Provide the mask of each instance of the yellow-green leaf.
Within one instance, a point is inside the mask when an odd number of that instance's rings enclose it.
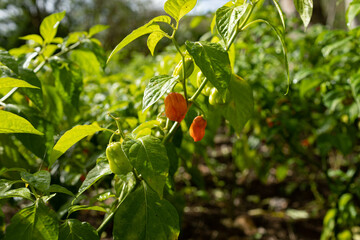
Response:
[[[25,81],[18,79],[7,77],[3,78],[0,78],[0,88],[12,88],[16,87],[33,88],[40,88],[35,86],[34,86],[30,84]]]
[[[33,127],[32,124],[25,119],[13,113],[2,110],[0,110],[0,123],[1,121],[0,128],[0,133],[29,133],[31,134],[44,135]]]
[[[100,127],[100,126],[93,124],[91,125],[82,125],[76,126],[70,130],[65,133],[59,140],[54,147],[51,153],[49,162],[49,166],[53,166],[51,165],[64,153],[72,146],[83,138],[87,136],[95,134],[96,132],[105,130],[106,129]]]
[[[184,16],[192,10],[195,6],[197,2],[196,0],[167,0],[165,3],[164,8],[165,12],[169,14],[171,16],[177,21],[178,21]]]
[[[42,22],[40,26],[40,33],[43,38],[45,43],[48,43],[52,41],[56,35],[59,24],[62,19],[63,19],[65,15],[65,11],[61,12],[52,14],[46,17]]]

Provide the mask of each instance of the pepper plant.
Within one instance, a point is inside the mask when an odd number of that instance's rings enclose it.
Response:
[[[217,10],[211,25],[212,36],[208,40],[192,42],[187,40],[182,47],[176,37],[182,18],[196,6],[196,0],[167,0],[163,8],[167,14],[156,17],[132,32],[120,42],[108,57],[107,62],[118,52],[134,40],[144,35],[149,35],[147,45],[152,55],[160,39],[166,38],[171,41],[181,59],[171,75],[157,75],[150,78],[144,92],[142,102],[142,112],[148,120],[130,130],[122,128],[124,119],[113,112],[108,113],[114,124],[102,127],[97,122],[76,126],[65,132],[54,145],[55,131],[72,127],[76,121],[74,112],[78,110],[79,98],[82,88],[82,79],[96,77],[95,69],[104,69],[105,61],[101,43],[92,36],[107,28],[99,24],[86,32],[71,33],[66,39],[56,37],[57,28],[66,12],[58,13],[46,17],[40,27],[40,35],[32,34],[22,38],[32,42],[33,46],[10,53],[3,50],[0,54],[2,75],[0,87],[5,89],[12,88],[0,100],[1,107],[0,116],[2,124],[0,134],[10,134],[5,139],[15,139],[13,148],[19,146],[27,153],[18,158],[26,158],[30,166],[4,167],[0,173],[8,178],[1,179],[0,198],[25,198],[30,204],[15,214],[5,232],[5,239],[98,239],[112,220],[114,239],[177,239],[180,232],[179,213],[169,200],[175,191],[173,178],[179,166],[178,151],[181,151],[181,142],[183,134],[190,134],[195,142],[203,140],[207,124],[212,120],[209,116],[215,113],[222,116],[239,135],[253,112],[253,93],[247,81],[233,72],[236,53],[234,42],[237,36],[254,24],[265,23],[273,30],[282,44],[288,87],[283,93],[288,93],[290,80],[284,34],[285,22],[283,13],[277,0],[273,0],[282,23],[279,27],[262,18],[254,18],[257,9],[262,7],[264,1],[254,0],[232,0]],[[66,159],[66,152],[81,139],[100,133],[107,137],[108,145],[97,158],[95,167],[88,172],[76,194],[59,184],[51,184],[58,163]],[[81,205],[85,191],[111,175],[114,188],[106,195],[100,195],[98,199],[114,199],[107,208],[97,204]],[[93,210],[105,213],[104,219],[96,230],[88,223],[72,218],[73,213],[82,210]],[[311,17],[312,1],[296,0],[295,4],[306,27]],[[56,214],[48,205],[59,194],[70,195],[70,199]],[[155,106],[164,105],[157,116],[151,109]],[[15,104],[5,103],[12,97]],[[190,117],[190,125],[183,120]],[[53,114],[54,105],[58,112]],[[164,30],[164,24],[171,30]]]

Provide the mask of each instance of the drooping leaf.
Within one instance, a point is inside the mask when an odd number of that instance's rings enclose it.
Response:
[[[304,24],[305,28],[306,29],[311,20],[313,9],[313,0],[294,0],[294,3],[297,10]]]
[[[20,37],[20,39],[25,40],[31,40],[40,45],[41,45],[43,44],[43,40],[41,36],[37,34],[31,34],[29,35],[25,35],[27,36]]]
[[[284,30],[286,28],[285,21],[285,16],[283,12],[279,3],[279,0],[273,0],[273,2],[275,6],[276,7],[280,17]]]
[[[167,13],[171,16],[177,21],[178,21],[184,16],[192,10],[195,6],[197,2],[196,0],[167,0],[164,5],[164,9],[166,13]]]
[[[26,172],[21,172],[21,178],[27,182],[30,185],[43,192],[45,192],[49,189],[50,185],[51,177],[50,172],[43,170],[41,171],[39,171],[33,174]]]
[[[60,226],[59,235],[59,239],[57,240],[98,240],[100,239],[96,231],[89,223],[85,222],[80,222],[79,220],[75,219],[68,219]]]
[[[147,40],[147,45],[152,55],[154,55],[154,51],[156,46],[161,39],[167,34],[162,31],[157,31],[150,34]]]
[[[95,167],[91,170],[90,170],[81,186],[80,187],[77,194],[76,198],[89,188],[95,183],[103,177],[107,175],[113,174],[112,173],[112,172],[107,161],[99,161]]]
[[[239,25],[239,22],[242,17],[245,13],[249,4],[245,3],[244,4],[237,6],[227,7],[229,6],[224,6],[220,8],[216,11],[216,26],[219,33],[224,41],[226,49],[228,49],[236,36]]]
[[[40,132],[33,127],[32,124],[25,119],[15,114],[8,112],[9,111],[0,110],[0,122],[1,120],[0,129],[0,133],[28,133],[40,135],[44,134]]]
[[[150,79],[150,81],[146,87],[144,93],[142,110],[143,112],[148,108],[158,101],[164,94],[175,86],[177,82],[177,78],[172,76],[166,75],[159,75],[161,76],[156,76]]]
[[[16,87],[31,88],[39,88],[30,84],[25,81],[18,79],[7,77],[3,77],[5,78],[0,78],[0,88],[12,88]]]
[[[7,227],[5,236],[5,240],[17,240],[21,239],[26,240],[30,240],[34,239],[41,240],[57,240],[59,232],[59,222],[55,213],[50,209],[39,199],[35,204],[29,207],[23,209],[17,213],[15,215],[11,220],[11,224]]]
[[[40,33],[44,40],[44,43],[50,43],[54,38],[56,36],[57,30],[61,20],[63,19],[65,15],[65,11],[61,12],[52,14],[46,17],[45,17],[40,26]]]
[[[225,119],[229,121],[230,125],[235,129],[237,133],[240,133],[246,123],[251,117],[253,113],[254,104],[252,91],[250,87],[244,80],[237,76],[235,76],[231,81],[229,87],[231,99],[229,103],[222,109]]]
[[[109,26],[107,25],[103,25],[99,24],[97,25],[96,25],[90,28],[89,31],[88,37],[90,38],[91,37],[98,33],[103,31],[109,28]]]
[[[117,45],[108,58],[107,63],[111,58],[111,57],[119,51],[124,47],[136,39],[144,35],[157,31],[161,31],[160,26],[150,21],[150,22],[139,28],[133,31],[128,35]]]
[[[163,199],[161,200],[157,194],[143,181],[139,187],[126,198],[119,208],[115,215],[113,232],[114,240],[150,239],[165,240],[174,240],[178,238],[179,232],[179,218],[176,210],[167,200]]]
[[[85,137],[91,135],[95,134],[96,132],[106,130],[95,124],[91,124],[93,125],[82,125],[76,126],[70,130],[65,133],[59,140],[54,147],[51,153],[50,158],[49,166],[51,167],[54,162],[73,145]]]
[[[68,216],[70,216],[71,213],[78,211],[82,211],[86,210],[88,211],[92,210],[95,211],[106,212],[106,208],[105,210],[104,208],[100,206],[96,206],[80,205],[75,205],[70,207],[68,212]]]
[[[218,92],[223,92],[227,88],[229,83],[232,76],[232,71],[228,54],[220,44],[216,43],[211,43],[203,41],[199,42],[191,42],[187,41],[185,44],[188,51],[193,58],[196,64],[201,70],[207,79],[220,91]]]
[[[350,27],[351,23],[360,12],[360,0],[353,0],[350,4],[347,10],[346,14],[346,18],[347,26]]]
[[[53,184],[46,190],[51,193],[51,192],[62,193],[66,194],[70,196],[74,196],[74,194],[66,188],[62,186],[55,184]]]
[[[169,159],[168,161],[166,150],[162,142],[157,138],[150,135],[135,139],[127,139],[122,143],[122,147],[124,151],[131,163],[136,169],[138,173],[142,175],[142,177],[153,190],[162,198],[164,185],[168,174],[169,166]]]

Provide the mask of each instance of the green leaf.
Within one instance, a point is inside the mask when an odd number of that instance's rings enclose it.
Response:
[[[249,4],[246,3],[239,6],[231,6],[233,7],[224,6],[220,8],[216,11],[216,26],[219,33],[224,41],[226,49],[228,49],[236,36],[238,28],[239,22],[242,17],[245,13]]]
[[[1,120],[0,129],[0,133],[29,133],[31,134],[44,135],[33,127],[32,124],[25,119],[15,114],[2,110],[0,110],[0,122]]]
[[[339,200],[339,209],[340,211],[344,211],[349,202],[352,200],[352,194],[348,193],[346,193],[342,195]]]
[[[346,18],[347,26],[350,28],[351,23],[354,19],[360,12],[360,0],[353,0],[350,4],[346,12]]]
[[[60,21],[64,18],[65,14],[65,11],[61,12],[52,14],[46,17],[45,17],[40,26],[40,33],[44,40],[44,43],[49,43],[53,40],[56,35],[57,31]]]
[[[85,222],[80,222],[79,220],[75,219],[68,219],[60,226],[59,235],[59,239],[57,240],[98,240],[100,239],[96,231],[89,223]]]
[[[304,24],[305,29],[306,29],[311,20],[313,9],[313,0],[294,0],[294,3],[297,10]]]
[[[41,36],[37,34],[31,34],[29,35],[25,35],[27,36],[20,37],[20,39],[25,40],[31,40],[40,45],[41,45],[43,44],[43,40]]]
[[[229,121],[230,125],[235,129],[237,133],[240,133],[243,128],[248,120],[252,117],[254,105],[252,92],[251,88],[244,80],[237,76],[234,77],[230,82],[229,88],[230,92],[231,99],[229,103],[222,109],[225,119]]]
[[[142,110],[143,112],[148,108],[158,101],[166,92],[170,90],[176,85],[177,81],[178,78],[172,76],[166,75],[159,75],[161,76],[156,76],[150,79],[150,81],[146,87],[144,93]]]
[[[49,166],[51,167],[54,162],[73,145],[85,137],[91,135],[95,134],[96,132],[105,130],[106,129],[102,128],[95,124],[91,124],[93,125],[82,125],[76,126],[70,130],[66,132],[65,133],[59,140],[54,147],[51,153],[50,158]]]
[[[5,78],[0,78],[0,88],[12,88],[16,87],[31,88],[38,88],[40,87],[34,86],[30,84],[25,81],[18,79],[7,77],[3,77]]]
[[[360,118],[360,74],[356,74],[352,76],[351,76],[349,84],[350,84],[351,89],[353,98],[354,98],[358,108],[358,115]]]
[[[152,239],[161,240],[174,240],[178,238],[179,232],[179,218],[176,210],[167,200],[163,199],[161,200],[157,194],[149,187],[143,181],[139,188],[129,195],[120,206],[115,215],[113,232],[114,240]]]
[[[161,39],[167,34],[161,31],[157,31],[150,34],[147,40],[147,45],[153,57],[154,53],[154,51],[156,46]]]
[[[109,28],[109,26],[108,25],[104,25],[98,24],[100,25],[96,25],[90,28],[89,31],[88,37],[90,38],[91,37],[96,34],[105,30]]]
[[[218,92],[223,92],[227,88],[229,83],[232,76],[232,71],[228,54],[220,44],[216,43],[211,43],[203,41],[199,42],[191,42],[187,41],[185,44],[188,51],[193,58],[196,64],[201,70],[207,79],[220,91]]]
[[[42,170],[43,171],[39,171],[34,174],[31,174],[27,172],[21,172],[20,174],[22,179],[28,183],[30,185],[43,192],[45,192],[49,189],[50,185],[51,177],[50,173],[48,171]]]
[[[164,5],[164,9],[166,13],[167,13],[174,18],[177,22],[184,16],[192,10],[195,6],[197,2],[196,0],[167,0]]]
[[[18,181],[14,181],[5,179],[0,179],[0,195],[1,195],[11,188],[13,184],[17,182]]]
[[[164,23],[171,24],[171,18],[169,16],[165,15],[161,15],[156,17],[155,17],[149,22],[151,23],[156,22],[160,22]]]
[[[78,197],[85,191],[104,176],[112,174],[109,165],[107,161],[99,161],[95,167],[91,170],[90,170],[81,186],[80,187],[76,196],[76,198]]]
[[[100,77],[101,73],[102,74],[101,70],[101,66],[96,56],[93,52],[84,50],[73,50],[70,55],[70,58],[73,62],[71,65],[75,63],[79,66],[76,70],[81,72],[82,71],[84,75],[91,76]],[[71,68],[75,69],[75,66]]]
[[[80,94],[83,88],[83,80],[81,70],[77,64],[73,64],[67,61],[63,63],[60,59],[55,61],[51,61],[51,66],[53,70],[53,75],[55,78],[55,85],[57,89],[61,95],[69,105],[74,106],[77,110],[79,105],[79,100]],[[87,65],[93,66],[93,64],[89,64]],[[99,65],[96,66],[100,69]]]
[[[19,65],[13,56],[12,56],[6,51],[1,51],[0,49],[0,62],[4,65],[10,69],[15,73],[18,74],[18,65]]]
[[[16,188],[18,189],[9,190],[3,193],[0,193],[0,199],[10,198],[14,197],[18,197],[26,199],[33,201],[31,194],[28,188]]]
[[[343,47],[345,44],[352,40],[353,40],[353,36],[350,36],[346,38],[339,41],[337,41],[326,46],[321,49],[321,51],[324,57],[328,57],[333,50]]]
[[[290,86],[290,76],[288,59],[287,54],[287,50],[285,40],[284,33],[277,28],[273,25],[267,21],[263,19],[258,19],[251,22],[244,27],[244,29],[253,24],[258,22],[265,23],[271,27],[276,34],[282,45],[283,52],[284,56],[285,67],[287,76],[288,86],[286,93],[287,94],[289,90]]]
[[[41,240],[57,240],[59,232],[59,223],[55,213],[50,209],[40,200],[33,205],[29,207],[23,209],[14,215],[14,216],[11,220],[11,224],[7,227],[5,236],[5,240],[17,240],[21,239],[28,240],[32,239]]]
[[[275,6],[276,7],[280,17],[282,24],[282,25],[284,29],[286,28],[285,21],[285,16],[283,12],[279,3],[279,0],[273,0],[273,2]]]
[[[53,184],[54,185],[50,185],[50,187],[46,190],[51,193],[51,192],[62,193],[72,196],[74,196],[74,194],[66,188],[59,185]]]
[[[116,175],[115,182],[116,197],[122,197],[122,199],[125,199],[128,194],[135,188],[136,184],[136,179],[133,172],[130,172],[126,175]]]
[[[103,207],[97,206],[80,205],[70,206],[68,213],[68,216],[70,216],[70,214],[74,212],[79,211],[87,210],[87,211],[91,210],[95,211],[106,212],[106,211]]]
[[[122,144],[123,151],[124,151],[131,163],[136,169],[138,173],[142,175],[142,177],[152,189],[156,191],[161,199],[163,195],[163,190],[168,173],[169,167],[169,161],[167,157],[167,153],[165,148],[161,141],[157,138],[149,135],[136,139],[126,139]]]
[[[111,58],[111,57],[127,45],[136,39],[144,35],[157,31],[161,31],[160,26],[156,24],[153,23],[153,21],[150,21],[150,22],[139,28],[133,31],[128,35],[117,45],[108,58],[107,63]]]
[[[160,122],[156,120],[152,120],[152,121],[145,122],[140,125],[132,131],[133,136],[136,138],[138,138],[139,133],[145,129],[151,129],[159,126],[160,124]]]
[[[80,222],[79,220],[75,219],[68,219],[60,226],[59,235],[59,239],[57,240],[98,240],[100,239],[96,231],[89,223],[85,222]]]

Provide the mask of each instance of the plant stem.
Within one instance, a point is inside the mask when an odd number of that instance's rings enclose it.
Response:
[[[203,89],[206,85],[208,81],[208,80],[209,79],[205,78],[199,87],[194,94],[189,100],[189,102],[193,102],[200,94]]]
[[[179,125],[178,121],[177,123],[176,121],[172,126],[167,135],[164,137],[163,142],[164,143],[168,142],[170,139],[170,138],[173,134]]]

